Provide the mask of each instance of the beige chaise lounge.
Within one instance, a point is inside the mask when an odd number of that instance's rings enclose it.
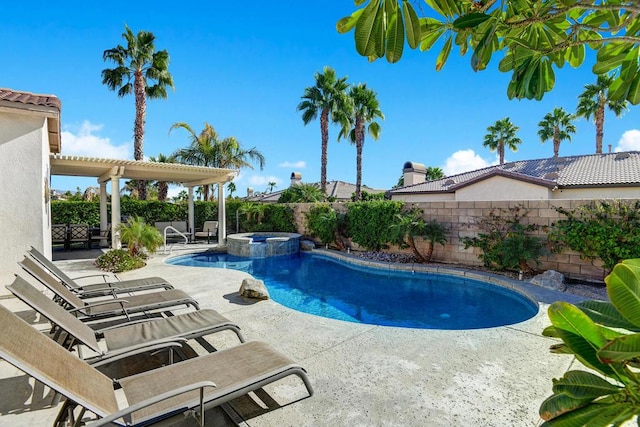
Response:
[[[76,293],[89,296],[94,295],[101,295],[117,293],[124,293],[142,290],[153,289],[173,289],[173,286],[165,279],[158,277],[152,277],[120,281],[105,281],[104,283],[82,284],[77,283],[77,279],[83,279],[91,277],[102,277],[106,280],[107,274],[94,274],[73,279],[60,269],[35,248],[31,247],[27,254],[53,275],[64,285]]]
[[[173,347],[182,340],[195,339],[208,351],[216,351],[201,337],[226,330],[233,331],[241,342],[245,342],[239,327],[215,311],[210,309],[196,311],[165,318],[147,320],[140,322],[96,331],[69,313],[30,284],[24,278],[17,276],[12,284],[5,287],[12,293],[51,322],[54,340],[70,349],[79,342],[96,354],[85,360],[95,365],[109,363],[122,357],[127,357],[133,354],[150,351],[149,346],[156,346],[156,348]],[[98,343],[99,339],[103,340],[105,351]],[[79,347],[78,353],[82,355]]]
[[[173,289],[130,295],[120,298],[115,295],[111,298],[106,296],[84,299],[63,285],[51,274],[29,258],[25,258],[19,264],[26,271],[55,294],[57,302],[61,304],[65,309],[85,321],[102,319],[111,317],[124,316],[129,320],[132,313],[137,313],[155,311],[186,305],[199,309],[197,301],[181,290]]]
[[[118,425],[147,425],[171,417],[184,420],[185,415],[193,416],[201,426],[205,424],[204,415],[207,409],[220,405],[286,377],[296,374],[303,382],[310,397],[314,392],[303,368],[265,343],[251,342],[114,381],[51,340],[4,307],[0,307],[0,357],[67,398],[54,423],[56,427],[77,421],[76,417],[85,418],[92,412],[99,420],[94,425],[105,425],[111,423]]]

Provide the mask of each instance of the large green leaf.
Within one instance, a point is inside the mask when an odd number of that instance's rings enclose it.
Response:
[[[354,35],[355,39],[356,49],[359,54],[365,56],[369,56],[375,54],[376,50],[376,40],[380,35],[375,33],[376,29],[376,19],[379,13],[383,13],[378,0],[371,0],[369,4],[364,9],[356,23]]]
[[[407,41],[409,45],[412,49],[416,48],[420,42],[421,36],[420,22],[416,13],[413,7],[409,1],[403,1],[403,6],[404,18],[406,22],[405,26],[406,32]]]
[[[633,81],[631,82],[629,90],[627,96],[627,100],[633,105],[638,105],[640,102],[640,71],[635,76]]]
[[[435,43],[444,33],[444,29],[441,30],[431,31],[427,33],[422,33],[422,40],[420,44],[420,50],[425,51],[429,50]]]
[[[452,38],[448,37],[444,45],[437,58],[436,63],[436,71],[440,71],[446,62],[450,53],[452,45]]]
[[[620,367],[616,365],[605,364],[598,358],[597,353],[598,348],[581,336],[561,329],[557,329],[558,336],[563,341],[567,348],[563,350],[565,354],[570,350],[581,363],[589,368],[599,372],[604,375],[619,379],[621,374],[614,369],[614,366],[618,371]]]
[[[482,13],[468,13],[470,14],[463,15],[456,19],[452,24],[455,29],[462,30],[476,27],[484,22],[490,18],[490,15]]]
[[[388,62],[393,63],[397,62],[402,56],[404,44],[404,25],[401,12],[399,9],[395,9],[392,16],[389,17],[389,25],[387,35],[386,58]]]
[[[578,399],[572,398],[564,394],[554,394],[547,398],[541,405],[539,409],[539,415],[544,420],[549,420],[557,417],[567,412],[569,412],[587,405],[592,399],[589,398],[585,399]]]
[[[636,358],[640,357],[640,334],[632,334],[619,337],[612,340],[598,351],[597,354],[600,359],[603,363],[611,363],[616,362],[621,363]]]
[[[605,278],[608,295],[611,302],[623,317],[635,325],[640,327],[640,269],[630,264],[619,263],[615,266],[610,274]]]
[[[621,391],[621,387],[612,384],[600,377],[585,371],[568,371],[562,378],[553,380],[553,392],[557,394],[564,394],[574,399],[594,399],[599,397],[617,393]]]
[[[337,31],[342,34],[346,33],[354,28],[356,24],[364,9],[358,9],[349,16],[341,18],[337,23],[336,26]]]
[[[606,427],[612,425],[619,426],[621,421],[630,419],[634,414],[632,404],[628,402],[622,403],[615,402],[605,403],[597,403],[590,403],[585,406],[565,413],[555,418],[549,419],[542,424],[541,427],[581,427],[585,426],[596,427]]]
[[[622,316],[610,302],[601,301],[587,300],[576,305],[596,323],[609,327],[626,329],[635,332],[640,332],[640,328],[627,320]]]
[[[579,67],[584,61],[585,57],[586,50],[584,45],[577,45],[573,46],[566,50],[566,54],[565,56],[570,65],[575,68]]]

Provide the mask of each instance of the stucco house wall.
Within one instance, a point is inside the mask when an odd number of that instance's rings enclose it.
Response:
[[[9,294],[4,285],[10,284],[19,270],[17,263],[32,245],[50,257],[51,253],[51,228],[49,194],[50,172],[49,159],[50,151],[59,147],[59,100],[54,97],[0,89],[0,223],[2,227],[2,244],[0,244],[0,284],[0,295]]]
[[[489,178],[461,188],[456,191],[455,196],[455,200],[460,201],[490,201],[513,200],[545,200],[550,198],[550,190],[546,187],[527,182],[507,178],[500,176],[494,176]]]

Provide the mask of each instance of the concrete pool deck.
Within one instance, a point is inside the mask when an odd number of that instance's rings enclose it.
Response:
[[[163,262],[167,255],[156,254],[143,269],[119,275],[124,279],[160,275],[199,301],[202,308],[212,308],[238,324],[247,339],[267,342],[305,367],[316,394],[307,400],[302,382],[288,379],[267,388],[267,392],[277,401],[295,401],[290,405],[268,412],[239,411],[246,417],[241,425],[256,426],[536,426],[542,423],[538,415],[539,404],[551,394],[552,378],[561,377],[566,371],[581,366],[572,356],[551,354],[548,347],[557,341],[542,336],[541,332],[549,323],[546,312],[549,303],[556,299],[574,300],[571,295],[532,291],[541,302],[538,314],[531,319],[515,325],[485,329],[454,331],[409,329],[350,323],[297,312],[270,300],[251,303],[239,299],[237,293],[243,278],[252,277],[240,271],[168,265]],[[50,405],[51,395],[47,389],[4,361],[0,361],[0,425],[15,426],[51,425],[59,409]],[[48,324],[32,315],[29,309],[14,298],[3,297],[0,302],[46,331]],[[56,260],[59,267],[73,275],[95,270],[90,259]],[[238,342],[230,332],[215,337],[217,347],[233,346]]]

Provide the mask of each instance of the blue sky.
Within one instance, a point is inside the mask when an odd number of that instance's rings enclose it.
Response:
[[[335,22],[354,11],[353,1],[306,0],[258,1],[241,2],[188,2],[172,7],[132,1],[125,6],[87,2],[10,2],[2,8],[5,19],[0,29],[1,52],[0,87],[45,94],[54,94],[62,100],[62,153],[109,158],[133,158],[134,97],[119,98],[101,83],[101,70],[113,66],[102,59],[103,50],[125,43],[122,37],[125,22],[133,31],[150,30],[156,37],[156,49],[168,49],[175,88],[166,100],[148,101],[144,155],[168,154],[189,144],[186,132],[180,128],[168,133],[173,122],[187,122],[198,132],[207,121],[223,136],[236,136],[245,148],[257,147],[266,157],[265,169],[243,170],[235,181],[239,196],[245,195],[247,186],[265,192],[269,180],[277,183],[276,190],[288,187],[291,172],[301,172],[303,182],[317,182],[320,178],[320,132],[318,120],[305,127],[296,108],[305,87],[314,85],[313,74],[328,64],[351,83],[364,83],[377,92],[381,109],[386,116],[379,141],[366,140],[363,157],[363,184],[386,190],[396,184],[406,160],[443,168],[447,176],[497,163],[496,155],[481,146],[487,127],[506,116],[521,129],[517,135],[524,141],[517,152],[506,151],[506,161],[552,157],[552,142],[540,143],[537,123],[556,106],[572,112],[585,85],[595,82],[589,59],[582,68],[556,70],[556,87],[540,101],[508,100],[506,90],[510,75],[496,71],[501,54],[496,54],[486,70],[475,74],[470,68],[470,55],[463,57],[454,49],[443,71],[435,72],[436,53],[406,50],[401,62],[391,65],[382,59],[371,63],[356,53],[352,33],[341,35],[335,31]],[[633,106],[622,118],[606,115],[604,150],[640,150],[640,110]],[[337,142],[338,128],[332,127],[328,155],[328,179],[355,182],[355,148],[345,141]],[[560,156],[595,153],[595,133],[593,123],[578,118],[572,143],[562,142]],[[64,190],[96,185],[95,178],[53,177],[52,188]]]

